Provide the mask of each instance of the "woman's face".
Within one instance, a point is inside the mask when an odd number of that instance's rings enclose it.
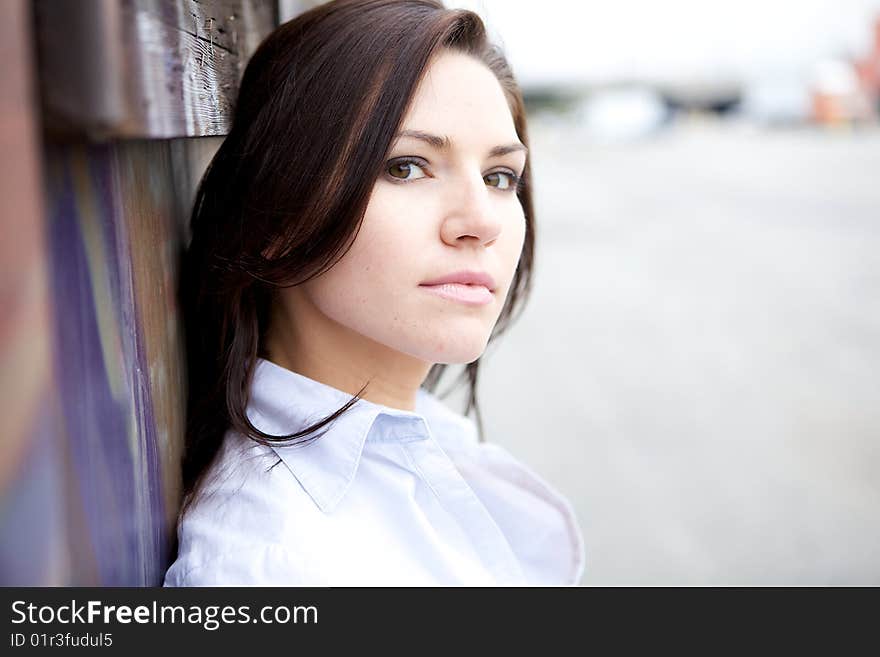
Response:
[[[505,96],[494,74],[481,62],[465,54],[444,51],[430,63],[390,152],[382,175],[374,185],[362,225],[350,250],[327,272],[301,286],[301,300],[334,322],[383,345],[429,363],[469,363],[482,355],[505,300],[525,238],[525,218],[516,194],[516,183],[525,166],[526,154],[519,141]],[[442,279],[452,281],[442,285],[427,285]]]

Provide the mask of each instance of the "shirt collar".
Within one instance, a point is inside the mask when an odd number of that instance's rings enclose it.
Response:
[[[318,432],[326,430],[326,434],[302,444],[272,445],[273,449],[322,511],[331,514],[347,492],[355,476],[366,440],[399,441],[432,439],[432,429],[454,439],[476,441],[472,423],[464,417],[454,413],[428,391],[421,389],[417,393],[416,412],[411,412],[392,408],[360,399],[329,425]],[[352,399],[349,394],[282,367],[260,357],[255,366],[247,412],[249,420],[258,429],[274,435],[294,433],[332,414]]]

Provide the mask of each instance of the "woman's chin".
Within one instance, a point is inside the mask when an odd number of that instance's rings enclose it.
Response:
[[[440,349],[435,350],[426,360],[431,363],[454,365],[461,365],[470,363],[478,359],[484,353],[487,343],[487,339],[482,336],[478,339],[470,340],[459,340]]]

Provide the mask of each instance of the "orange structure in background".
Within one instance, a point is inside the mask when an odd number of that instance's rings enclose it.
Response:
[[[880,16],[878,16],[874,26],[874,37],[873,50],[864,58],[856,63],[856,67],[862,87],[866,91],[873,103],[876,112],[880,112]]]
[[[821,124],[833,125],[876,120],[880,114],[880,15],[874,25],[872,47],[864,57],[852,62],[834,62],[838,66],[825,67],[818,76],[812,92],[813,112],[814,120]]]

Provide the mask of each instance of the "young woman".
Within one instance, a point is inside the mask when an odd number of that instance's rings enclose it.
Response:
[[[202,180],[192,218],[192,240],[183,262],[181,297],[186,324],[190,383],[184,473],[184,506],[178,526],[179,552],[165,577],[165,585],[558,585],[578,583],[584,566],[581,534],[568,502],[501,447],[479,441],[474,422],[448,409],[432,392],[446,364],[463,364],[470,388],[467,413],[476,409],[475,389],[480,355],[524,302],[531,275],[535,235],[523,100],[504,57],[488,43],[480,18],[471,12],[447,9],[434,0],[346,0],[326,3],[279,27],[256,51],[244,74],[232,128]]]

